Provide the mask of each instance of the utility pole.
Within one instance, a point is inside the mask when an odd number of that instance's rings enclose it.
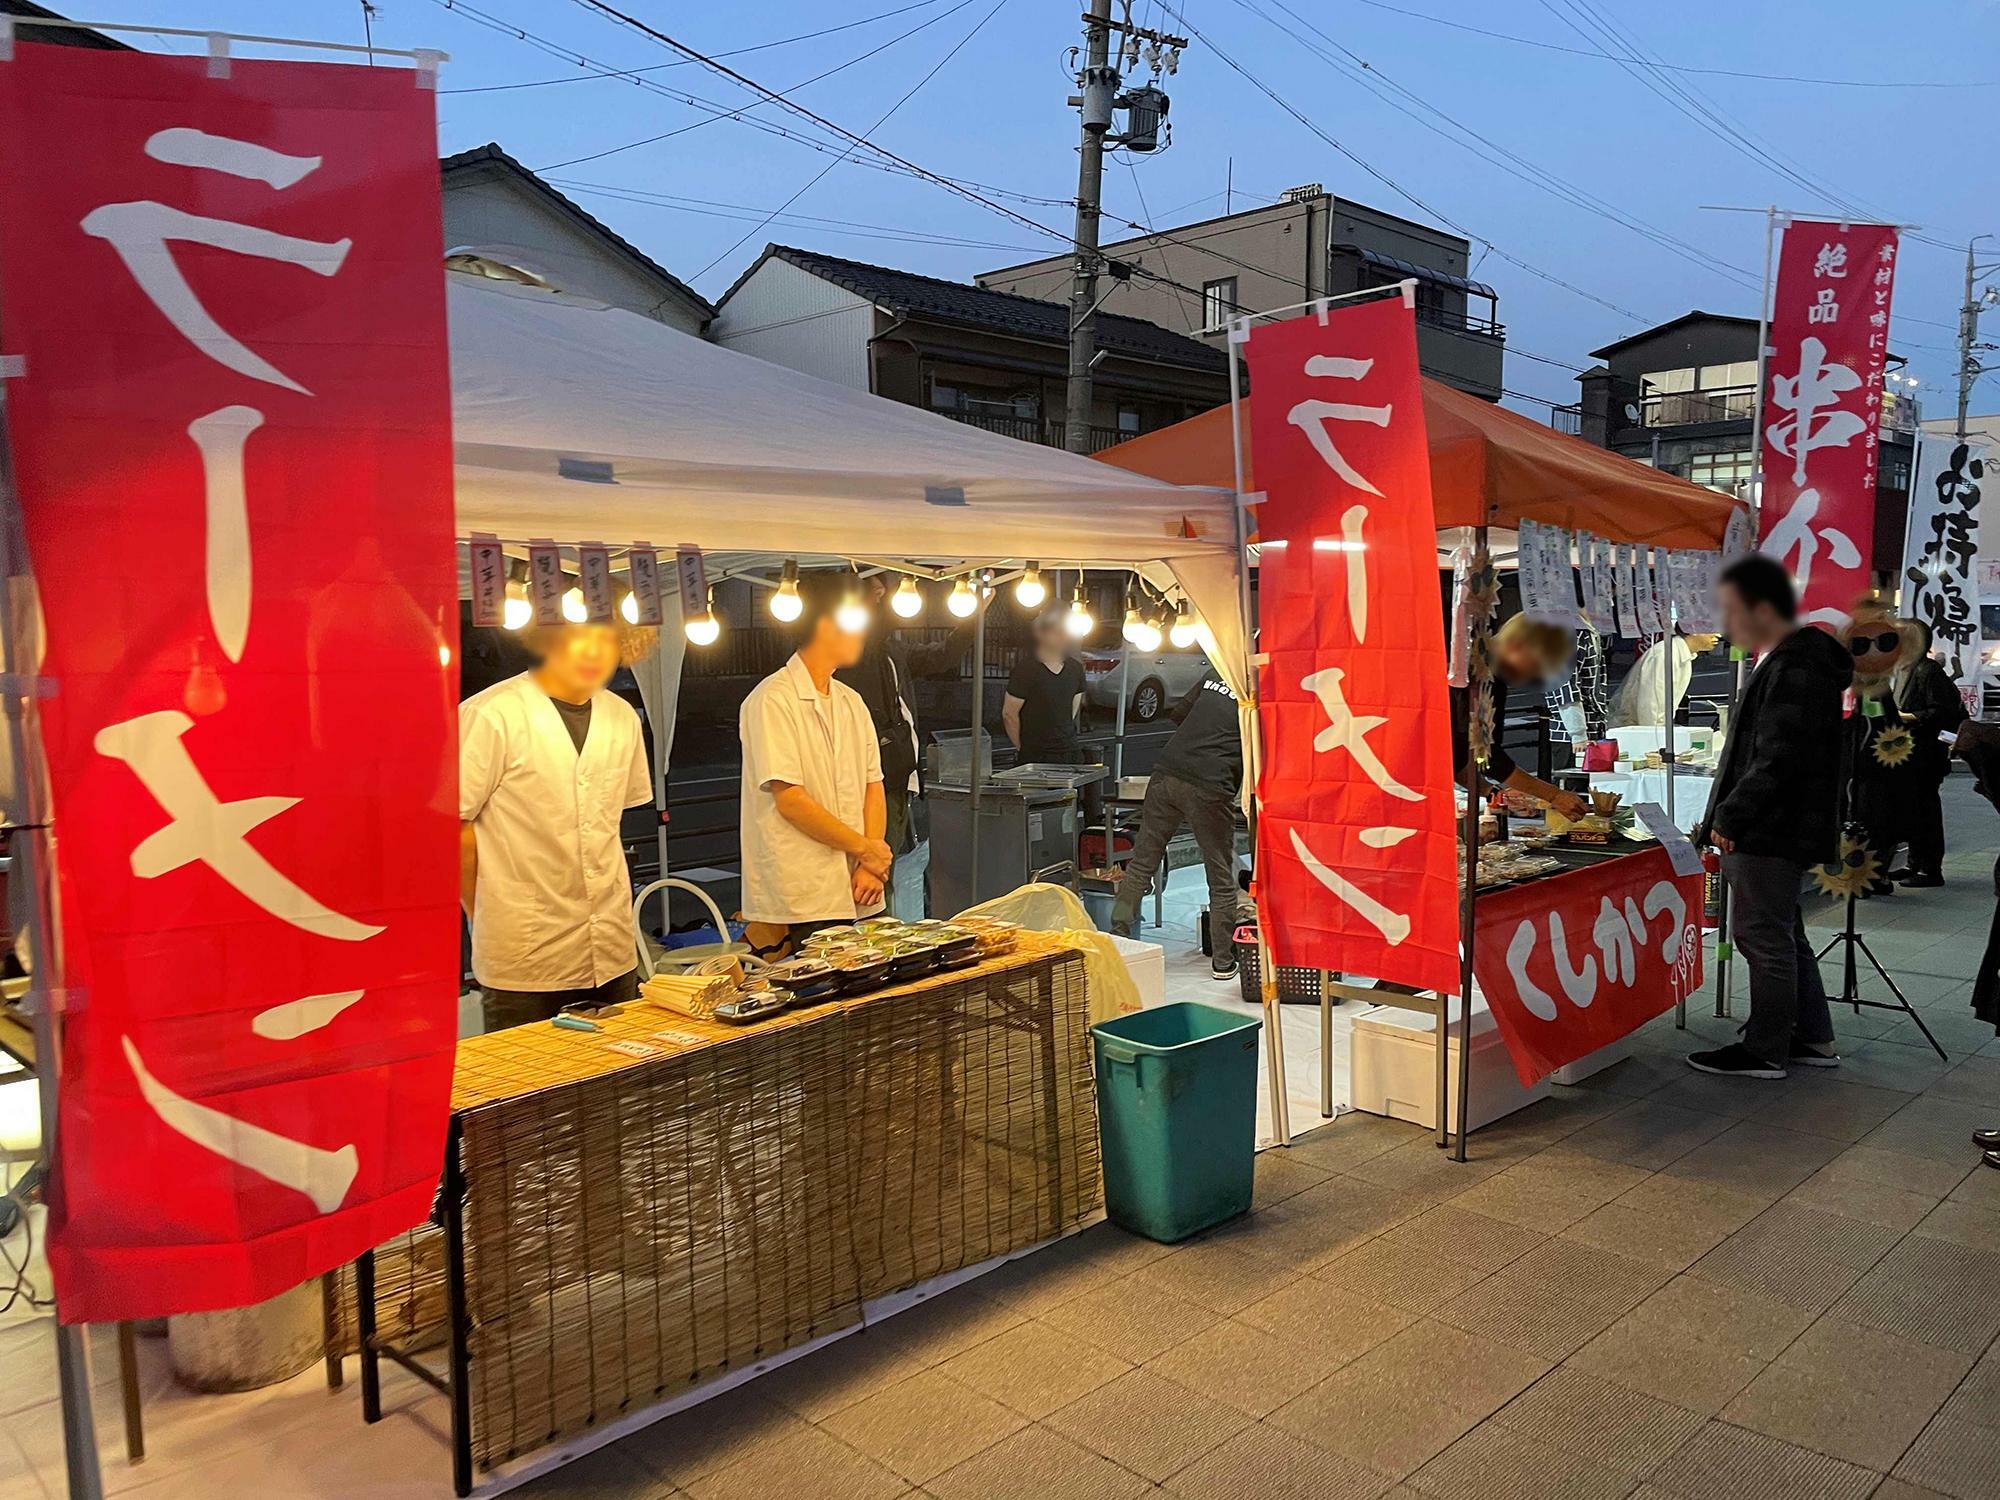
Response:
[[[1993,343],[1981,343],[1977,337],[1980,313],[2000,300],[1995,288],[1988,286],[1983,294],[1975,295],[1978,276],[2000,269],[2000,261],[1982,268],[1976,264],[1976,244],[1992,235],[1980,235],[1973,238],[1967,248],[1964,284],[1964,300],[1960,310],[1959,335],[1958,389],[1955,432],[1955,442],[1966,442],[1969,405],[1972,389],[1978,378],[1992,368],[1979,363],[1974,351],[1995,348]]]
[[[1106,150],[1118,144],[1141,154],[1159,149],[1169,100],[1157,84],[1160,71],[1174,72],[1187,39],[1131,24],[1131,0],[1122,0],[1121,20],[1111,19],[1112,0],[1090,0],[1084,29],[1083,66],[1075,76],[1080,92],[1067,101],[1080,111],[1081,133],[1074,233],[1073,281],[1069,315],[1070,332],[1066,400],[1065,447],[1076,454],[1090,453],[1093,399],[1093,369],[1096,356],[1095,321],[1099,303],[1098,282],[1105,265],[1099,249],[1103,161]],[[1143,54],[1152,69],[1155,82],[1121,93],[1118,60],[1136,67]],[[1112,133],[1114,112],[1127,111],[1127,130]],[[1122,40],[1114,55],[1112,33],[1121,33]]]

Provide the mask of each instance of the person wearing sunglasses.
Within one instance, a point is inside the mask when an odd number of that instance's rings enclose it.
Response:
[[[1949,767],[1952,748],[1938,737],[1944,732],[1956,732],[1969,716],[1957,686],[1930,651],[1933,638],[1930,626],[1920,620],[1908,623],[1921,638],[1923,653],[1906,662],[1896,672],[1895,693],[1914,743],[1902,822],[1908,843],[1908,867],[1898,878],[1907,889],[1941,887],[1945,837],[1941,792]]]

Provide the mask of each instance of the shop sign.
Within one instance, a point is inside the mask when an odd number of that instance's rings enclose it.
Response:
[[[456,1029],[458,945],[454,722],[458,617],[449,389],[433,93],[408,69],[158,55],[22,43],[0,65],[0,328],[14,376],[6,385],[7,437],[44,632],[37,730],[54,826],[59,949],[45,954],[37,986],[66,1012],[49,1251],[63,1319],[106,1322],[254,1303],[329,1270],[425,1219],[440,1175]]]
[[[663,622],[663,614],[657,550],[648,544],[640,542],[633,544],[628,553],[628,578],[634,597],[638,625],[656,628]]]
[[[1702,978],[1700,923],[1703,906],[1703,873],[1676,874],[1667,851],[1658,848],[1481,895],[1476,905],[1475,975],[1524,1087],[1623,1037],[1698,989]]]
[[[503,626],[508,566],[502,544],[492,534],[472,533],[469,542],[468,553],[472,624],[481,627]]]
[[[579,584],[588,620],[600,623],[612,623],[616,603],[613,590],[609,550],[603,543],[585,542],[578,545]]]
[[[1255,390],[1252,437],[1255,471],[1263,484],[1259,710],[1265,749],[1258,824],[1258,897],[1277,964],[1337,970],[1453,992],[1458,990],[1457,891],[1446,658],[1440,609],[1409,607],[1438,593],[1435,524],[1412,311],[1394,297],[1255,328],[1246,347]]]
[[[1927,434],[1919,437],[1908,511],[1903,580],[1904,613],[1931,626],[1933,655],[1943,664],[1974,717],[1981,713],[1980,660],[1982,624],[1973,569],[1980,543],[1981,499],[1986,470],[1986,448]]]
[[[1836,629],[1869,586],[1884,369],[1898,235],[1893,226],[1793,221],[1784,232],[1769,333],[1762,454],[1761,548],[1791,569],[1801,593],[1801,619]]]

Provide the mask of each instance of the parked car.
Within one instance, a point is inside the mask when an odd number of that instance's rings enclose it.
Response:
[[[1193,648],[1181,650],[1165,647],[1154,653],[1134,653],[1128,678],[1123,678],[1127,693],[1127,720],[1147,724],[1162,716],[1209,673],[1210,665],[1203,651]],[[1122,641],[1113,647],[1084,649],[1082,656],[1086,674],[1086,703],[1115,713],[1126,652],[1134,649]]]

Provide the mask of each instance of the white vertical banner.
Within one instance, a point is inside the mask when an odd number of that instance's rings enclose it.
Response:
[[[1947,436],[1925,435],[1919,438],[1912,475],[1902,574],[1903,613],[1930,626],[1933,638],[1932,654],[1943,664],[1974,715],[1980,711],[1980,659],[1981,624],[1976,566],[1980,540],[1980,503],[1987,449],[1977,444],[1960,445]]]
[[[1521,611],[1534,619],[1542,616],[1540,553],[1540,523],[1524,518],[1518,522],[1516,549],[1517,584],[1519,590]]]
[[[663,623],[662,596],[659,575],[657,550],[645,542],[635,542],[628,552],[628,576],[634,599],[637,622],[640,626],[657,627]]]
[[[692,618],[707,611],[707,587],[704,558],[699,548],[683,546],[676,550],[676,578],[681,602],[683,618]]]
[[[1714,633],[1720,629],[1719,606],[1717,591],[1722,563],[1722,554],[1710,551],[1691,551],[1682,555],[1686,566],[1687,592],[1682,621],[1683,628],[1694,633]]]
[[[1641,633],[1637,608],[1637,588],[1634,559],[1634,547],[1628,543],[1619,543],[1616,548],[1614,570],[1616,597],[1616,617],[1619,636],[1626,638],[1637,638]]]
[[[1600,615],[1594,623],[1600,635],[1609,637],[1617,633],[1615,567],[1614,562],[1615,555],[1613,543],[1593,537],[1591,564]]]
[[[1720,562],[1725,565],[1755,550],[1757,535],[1757,523],[1747,506],[1739,505],[1732,514],[1725,533],[1720,554]]]
[[[1578,575],[1581,591],[1583,613],[1586,621],[1594,631],[1602,633],[1600,606],[1597,591],[1597,578],[1595,569],[1596,537],[1586,533],[1577,533]]]
[[[563,621],[561,602],[565,587],[560,547],[549,539],[531,539],[529,546],[529,595],[535,623],[544,627],[560,625]]]
[[[614,620],[615,604],[609,550],[603,543],[585,542],[578,545],[580,587],[588,620],[600,623],[610,623]]]
[[[1665,632],[1665,614],[1657,591],[1652,560],[1652,549],[1646,545],[1635,548],[1634,565],[1634,582],[1635,612],[1640,633],[1646,636],[1658,636]]]
[[[508,566],[502,545],[494,535],[473,532],[468,544],[471,611],[472,625],[480,627],[500,626],[503,622]]]

